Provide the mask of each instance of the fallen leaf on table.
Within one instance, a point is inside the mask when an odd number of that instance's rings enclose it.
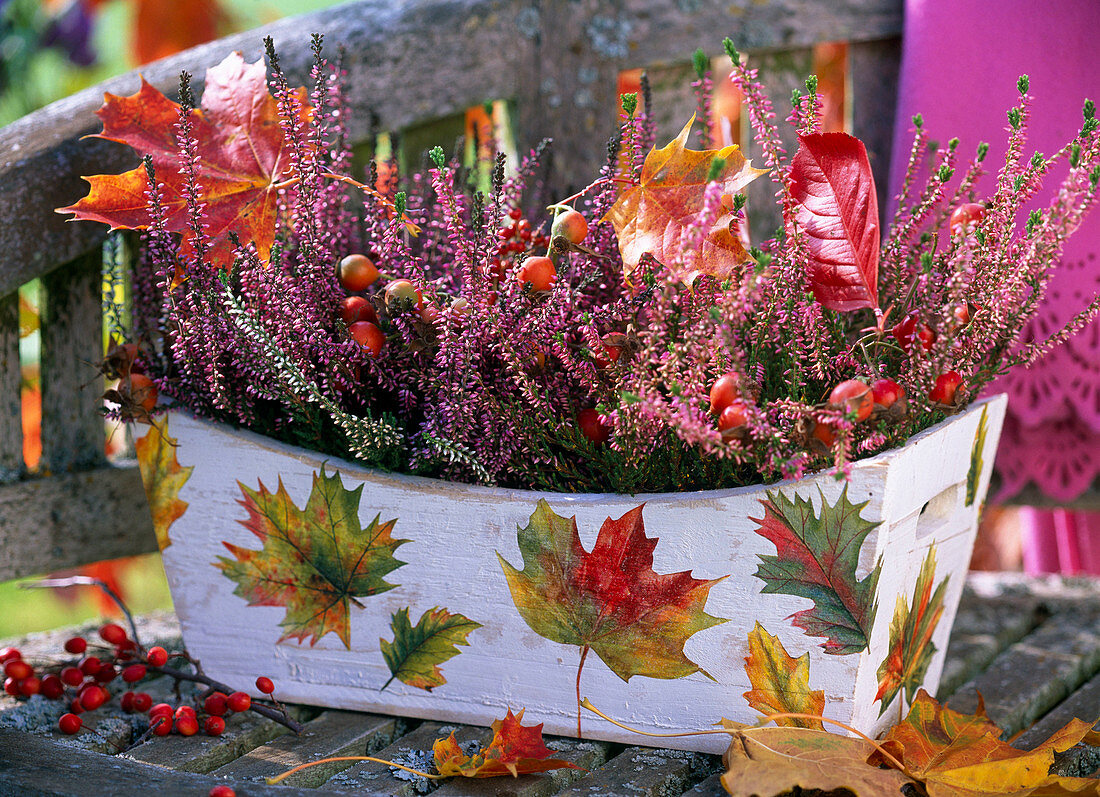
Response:
[[[433,747],[436,769],[442,776],[459,776],[473,778],[483,778],[510,775],[515,776],[563,768],[582,769],[575,764],[564,760],[551,758],[553,751],[546,747],[542,738],[542,724],[527,727],[521,724],[524,711],[515,716],[509,709],[505,718],[494,721],[492,727],[494,735],[489,745],[471,756],[464,753],[452,734],[448,738],[436,740]]]
[[[680,260],[686,231],[701,211],[712,164],[719,160],[725,162],[716,178],[725,194],[735,194],[766,171],[753,168],[736,145],[716,150],[692,150],[685,147],[694,120],[693,116],[675,139],[663,148],[650,150],[644,162],[639,185],[627,188],[602,219],[614,225],[624,266],[624,277],[629,278],[645,254],[649,254],[666,266],[672,267]],[[689,284],[700,272],[722,280],[738,275],[743,265],[752,259],[743,248],[733,213],[725,213],[718,218],[703,242],[694,273],[680,276]]]

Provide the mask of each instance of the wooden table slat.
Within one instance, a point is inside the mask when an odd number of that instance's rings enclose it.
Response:
[[[1095,721],[1097,730],[1100,730],[1100,674],[1096,674],[1053,710],[1039,720],[1013,742],[1014,746],[1027,750],[1033,749],[1075,718],[1087,721]]]
[[[628,794],[637,797],[660,797],[682,793],[713,773],[717,765],[717,756],[699,753],[634,747],[629,747],[602,767],[560,793],[560,797],[589,797],[602,794]]]

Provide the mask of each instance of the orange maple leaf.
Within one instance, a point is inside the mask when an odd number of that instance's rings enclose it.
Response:
[[[168,434],[168,422],[166,418],[159,424],[151,424],[148,433],[135,441],[135,449],[159,548],[163,552],[171,543],[168,533],[169,527],[185,513],[189,505],[178,497],[180,490],[190,477],[195,466],[182,467],[179,463],[176,454],[177,441]]]
[[[723,193],[735,194],[767,170],[754,169],[741,153],[739,146],[730,146],[717,150],[692,150],[685,147],[694,119],[694,115],[675,139],[663,148],[650,150],[644,162],[639,185],[627,189],[603,218],[615,227],[624,266],[624,277],[629,278],[647,252],[667,267],[675,269],[682,263],[686,231],[700,213],[712,166],[719,159],[725,162],[717,178]],[[702,242],[693,267],[676,275],[689,284],[700,274],[707,274],[721,280],[736,276],[750,258],[740,241],[733,213],[724,213],[717,220]]]
[[[253,242],[261,258],[267,259],[276,232],[277,184],[288,176],[289,158],[275,100],[267,89],[265,63],[247,64],[239,52],[234,52],[219,64],[207,70],[200,108],[191,111],[192,134],[198,143],[199,158],[194,170],[201,189],[210,244],[207,257],[214,265],[228,265],[231,259],[230,231],[235,231],[244,243]],[[143,79],[140,90],[126,98],[106,93],[104,105],[96,112],[105,125],[97,137],[126,144],[151,158],[162,190],[167,230],[183,234],[184,251],[191,247],[183,176],[178,169],[179,149],[175,132],[180,107]],[[149,223],[146,204],[147,176],[143,165],[122,174],[84,177],[90,185],[88,196],[57,212],[72,214],[75,219],[100,221],[115,229],[145,229]],[[311,114],[304,89],[298,89],[304,123]]]
[[[575,764],[564,760],[551,758],[552,752],[544,743],[542,737],[542,724],[527,727],[520,724],[525,710],[514,716],[509,708],[504,719],[495,720],[492,724],[494,735],[489,745],[472,756],[466,755],[456,741],[452,732],[448,738],[436,740],[433,747],[436,768],[440,775],[479,778],[495,777],[507,774],[515,776],[563,768],[582,769]]]

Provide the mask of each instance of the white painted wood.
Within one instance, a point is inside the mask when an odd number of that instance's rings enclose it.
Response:
[[[755,532],[765,488],[635,496],[550,494],[472,486],[377,472],[172,412],[169,432],[179,439],[178,460],[195,471],[179,495],[190,507],[172,527],[164,559],[185,642],[210,674],[233,685],[251,685],[258,673],[273,677],[281,700],[486,725],[509,709],[526,708],[525,722],[543,722],[547,734],[576,734],[575,680],[580,649],[550,642],[532,631],[517,612],[496,554],[522,569],[516,534],[543,497],[558,515],[576,517],[583,546],[590,551],[604,518],[617,518],[644,502],[646,536],[659,538],[653,558],[657,574],[691,570],[696,578],[727,578],[711,588],[705,611],[729,621],[694,634],[685,645],[686,656],[714,676],[713,682],[700,673],[672,681],[636,676],[624,683],[593,652],[583,670],[582,693],[610,715],[646,731],[665,732],[707,728],[721,718],[753,722],[758,717],[742,696],[750,687],[745,670],[748,634],[758,620],[794,657],[810,652],[810,688],[826,690],[826,715],[872,733],[897,718],[897,705],[880,715],[876,671],[886,654],[890,623],[899,594],[910,600],[928,545],[937,546],[936,584],[948,576],[947,606],[933,638],[937,649],[925,686],[934,693],[967,566],[1004,413],[1004,396],[985,401],[910,440],[906,446],[854,464],[847,490],[852,502],[870,501],[862,516],[882,524],[863,543],[858,576],[883,562],[870,650],[854,655],[830,655],[786,618],[811,604],[808,600],[781,594],[761,594],[763,582],[754,576],[760,555],[775,554],[774,545]],[[360,600],[364,608],[351,608],[350,650],[332,633],[311,646],[290,640],[278,643],[284,608],[248,606],[214,563],[226,552],[223,541],[258,550],[260,543],[239,521],[246,518],[237,481],[255,490],[261,482],[274,492],[281,478],[293,501],[302,508],[321,465],[340,471],[346,488],[364,485],[359,515],[364,526],[380,513],[383,520],[397,518],[394,537],[412,540],[396,552],[405,565],[386,576],[398,588]],[[447,683],[429,692],[395,681],[381,691],[390,674],[380,651],[379,638],[391,639],[390,614],[407,606],[414,624],[423,612],[439,605],[481,623],[459,655],[441,664]],[[639,738],[588,714],[582,725],[585,737],[717,752],[728,746],[724,736],[707,736],[668,740]],[[772,490],[835,502],[843,486],[829,471],[798,481],[768,486]],[[979,495],[971,506],[964,505],[971,450],[983,409],[989,418]]]

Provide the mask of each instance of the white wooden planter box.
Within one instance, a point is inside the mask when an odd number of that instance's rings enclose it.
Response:
[[[177,497],[188,506],[169,528],[164,560],[185,643],[211,676],[248,690],[259,673],[272,677],[285,701],[482,724],[524,707],[524,724],[543,722],[548,734],[576,735],[578,665],[586,652],[579,691],[612,717],[654,733],[707,728],[722,718],[755,723],[748,660],[808,657],[808,689],[792,679],[777,686],[801,700],[823,690],[824,714],[872,734],[891,723],[919,685],[936,690],[1003,419],[1005,398],[998,395],[913,438],[906,446],[854,464],[847,483],[826,472],[796,482],[698,493],[637,495],[551,494],[463,485],[375,471],[172,412],[167,420],[180,466],[193,468]],[[428,664],[393,673],[382,650],[395,640],[394,624],[406,614],[412,627],[425,618],[453,626],[451,639],[431,637]],[[788,540],[777,558],[778,510],[797,532],[823,514],[822,502],[831,507],[827,532],[843,549],[830,574],[812,576],[812,562],[827,562],[829,552]],[[720,752],[729,744],[722,735],[660,740],[632,735],[585,711],[581,724],[583,737]],[[293,514],[307,509],[312,537],[265,543],[251,528],[284,528]],[[312,613],[293,603],[312,590],[330,604],[327,627],[294,620]],[[325,529],[350,523],[357,535],[335,555],[325,552]],[[331,574],[355,567],[351,557],[374,562],[351,588],[333,587]],[[593,555],[601,525],[639,509],[645,537],[630,523],[611,523]],[[306,508],[315,484],[329,489],[336,503],[318,515],[319,496]],[[296,555],[315,563],[293,569],[283,563]],[[263,578],[270,606],[255,598]],[[806,679],[805,661],[787,663]],[[574,518],[582,550],[577,550],[569,518]]]

